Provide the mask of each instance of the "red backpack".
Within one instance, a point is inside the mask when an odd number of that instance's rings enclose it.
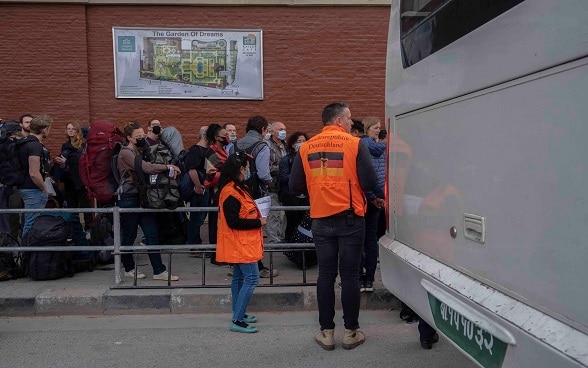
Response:
[[[91,122],[86,142],[86,146],[80,158],[79,165],[79,173],[82,181],[86,186],[90,198],[94,198],[102,205],[107,204],[112,202],[118,186],[118,183],[113,172],[113,168],[111,163],[113,155],[117,155],[124,140],[123,134],[119,128],[110,122],[104,121]]]

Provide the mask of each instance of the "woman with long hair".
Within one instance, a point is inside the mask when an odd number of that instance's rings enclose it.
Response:
[[[262,217],[249,189],[243,182],[250,176],[249,165],[249,155],[244,151],[239,150],[229,156],[222,168],[218,185],[219,189],[218,201],[219,205],[219,214],[216,258],[221,262],[229,263],[233,265],[231,288],[232,300],[232,322],[230,327],[231,331],[247,333],[257,332],[257,328],[249,324],[257,322],[256,317],[246,315],[246,310],[252,295],[259,281],[259,271],[257,262],[263,258],[263,235],[262,228],[267,222],[266,218]]]
[[[85,140],[79,123],[75,122],[71,122],[66,125],[66,142],[62,144],[60,155],[54,158],[54,163],[60,167],[60,180],[63,184],[65,195],[65,199],[68,208],[89,208],[91,207],[84,184],[80,178],[78,166],[80,157],[83,151],[85,144]],[[92,213],[83,213],[84,223],[84,227],[87,232],[89,231],[93,221],[93,217]]]

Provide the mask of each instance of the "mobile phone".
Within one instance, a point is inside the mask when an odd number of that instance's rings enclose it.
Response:
[[[173,177],[174,173],[174,168],[170,166],[168,171],[168,175],[171,179]]]
[[[349,226],[353,226],[354,224],[354,212],[353,208],[348,208],[350,209],[345,210],[345,215],[346,225]]]

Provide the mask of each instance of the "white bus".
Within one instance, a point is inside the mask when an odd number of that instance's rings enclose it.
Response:
[[[379,240],[381,272],[384,285],[480,367],[588,367],[588,0],[393,0],[389,28],[386,83],[386,122],[389,135],[387,185],[387,233]]]

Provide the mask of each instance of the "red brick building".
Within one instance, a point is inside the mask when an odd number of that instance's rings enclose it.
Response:
[[[78,1],[3,1],[0,6],[0,118],[17,118],[24,113],[45,113],[54,117],[54,126],[47,144],[54,155],[65,138],[66,122],[78,121],[85,125],[94,120],[110,120],[121,126],[131,119],[145,124],[149,118],[158,118],[165,126],[173,125],[179,128],[187,146],[195,142],[198,127],[215,122],[232,122],[237,125],[239,137],[245,134],[245,122],[249,116],[260,114],[272,121],[280,120],[286,124],[289,132],[302,129],[312,135],[321,130],[320,116],[323,106],[334,101],[347,101],[354,117],[361,118],[369,115],[384,118],[384,91],[386,44],[390,6],[384,1],[331,1],[289,0],[244,1],[232,6],[230,1],[131,1],[88,0]],[[204,29],[261,29],[263,33],[263,100],[141,99],[116,99],[115,91],[112,31],[112,27],[154,27]]]

